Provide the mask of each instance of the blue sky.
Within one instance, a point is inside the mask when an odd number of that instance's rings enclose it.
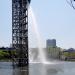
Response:
[[[39,26],[40,33],[43,39],[44,45],[45,47],[46,39],[51,39],[55,38],[57,41],[57,46],[59,46],[63,48],[65,48],[74,47],[75,49],[75,11],[71,6],[67,4],[66,0],[32,0],[30,5],[31,5],[33,9],[35,14],[36,14],[36,18],[38,23],[38,28]],[[12,32],[11,28],[12,30],[11,26],[12,28],[12,23],[10,22],[12,22],[11,18],[12,20],[11,9],[11,0],[1,0],[0,3],[0,46],[9,46],[12,40],[11,39],[11,33],[12,35],[11,30]],[[32,46],[30,47],[35,47],[34,43],[29,44]],[[34,40],[33,38],[32,41]]]

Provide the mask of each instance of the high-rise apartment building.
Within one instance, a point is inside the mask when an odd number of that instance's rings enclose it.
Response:
[[[46,45],[47,49],[49,47],[56,47],[56,39],[49,39],[46,41]]]

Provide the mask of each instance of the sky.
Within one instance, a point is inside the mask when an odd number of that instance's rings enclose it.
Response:
[[[40,35],[41,35],[44,46],[45,48],[46,44],[46,40],[49,39],[56,39],[57,43],[57,47],[58,46],[62,48],[68,48],[72,47],[75,48],[75,10],[65,1],[67,0],[32,0],[30,5],[33,9],[34,13],[35,13],[37,22],[38,23],[38,27],[40,31]],[[13,0],[1,0],[0,3],[0,46],[9,46],[11,44],[12,40],[12,9],[11,11],[12,5],[11,7],[12,2],[11,1]],[[37,47],[36,44],[35,40],[33,39],[31,35],[30,34],[29,39],[31,39],[30,46],[33,47]],[[28,32],[31,33],[31,32],[32,31]],[[35,36],[36,35],[32,36],[35,37]]]

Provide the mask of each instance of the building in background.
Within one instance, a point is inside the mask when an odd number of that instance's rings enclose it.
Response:
[[[61,49],[61,48],[56,46],[56,39],[48,39],[46,42],[47,55],[48,59],[52,59],[50,58],[55,59],[60,59]]]
[[[47,49],[49,47],[56,47],[56,39],[49,39],[46,41],[46,45]]]
[[[47,56],[50,60],[51,58],[54,59],[60,59],[61,52],[61,48],[59,47],[51,47],[47,48],[47,50],[48,53],[46,54],[49,56]]]

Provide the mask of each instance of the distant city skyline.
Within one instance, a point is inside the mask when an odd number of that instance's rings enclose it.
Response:
[[[57,41],[57,46],[61,47],[62,48],[75,48],[75,10],[69,5],[68,4],[66,1],[67,0],[54,0],[56,1],[52,0],[31,0],[31,5],[33,9],[36,16],[37,22],[38,22],[38,26],[40,31],[40,35],[41,35],[44,47],[46,47],[46,40],[49,39],[55,38]],[[0,15],[0,27],[1,25],[0,30],[0,46],[9,46],[11,44],[12,40],[12,7],[11,3],[12,4],[11,0],[1,0],[0,5],[0,10],[1,8]],[[35,36],[35,34],[33,37],[31,31],[32,29],[29,30],[30,37],[29,35],[29,41],[30,39],[29,43],[30,47],[37,47]],[[30,24],[29,27],[30,28]]]

